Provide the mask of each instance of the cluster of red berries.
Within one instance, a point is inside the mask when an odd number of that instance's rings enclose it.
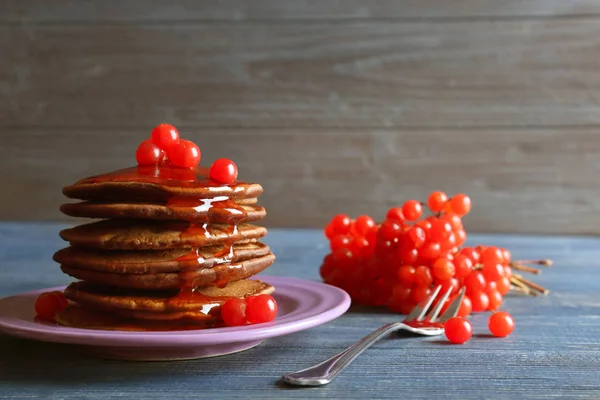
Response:
[[[53,291],[51,292],[44,292],[39,295],[34,304],[34,308],[37,318],[49,322],[55,322],[55,315],[66,308],[69,302],[61,291]]]
[[[136,159],[139,165],[153,165],[168,162],[174,166],[185,168],[193,168],[197,167],[201,159],[201,152],[199,147],[194,143],[187,140],[181,139],[178,130],[173,126],[169,124],[160,124],[154,128],[151,134],[151,139],[143,141],[138,147],[136,153]],[[232,184],[236,181],[238,174],[238,170],[236,164],[228,159],[222,158],[215,161],[210,169],[209,177],[217,182],[227,184]]]
[[[469,320],[462,316],[457,316],[447,321],[444,325],[444,332],[449,341],[456,344],[460,344],[464,343],[470,339],[472,335],[472,327]],[[493,312],[488,321],[488,328],[493,335],[497,337],[505,337],[511,334],[514,329],[514,320],[509,313],[501,311],[502,312]]]
[[[425,204],[415,200],[408,200],[400,207],[391,208],[382,224],[377,224],[371,217],[364,215],[352,220],[346,215],[336,215],[325,228],[325,234],[330,242],[331,253],[326,256],[320,269],[321,276],[325,282],[345,289],[356,303],[389,307],[392,311],[406,314],[418,303],[432,292],[434,287],[442,284],[442,293],[452,287],[449,303],[463,285],[467,292],[457,315],[466,316],[471,313],[498,309],[502,303],[503,297],[511,288],[512,270],[510,266],[511,256],[508,250],[493,246],[463,247],[467,236],[461,219],[471,210],[471,199],[462,193],[449,198],[444,192],[432,192]],[[424,218],[423,207],[428,207],[432,214]]]
[[[269,322],[275,319],[278,308],[276,301],[272,296],[265,294],[251,296],[245,299],[240,299],[236,298],[227,300],[221,307],[221,316],[226,325],[231,326],[238,326],[248,324],[253,324]]]

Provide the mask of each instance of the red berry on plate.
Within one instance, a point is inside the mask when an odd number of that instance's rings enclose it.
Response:
[[[174,146],[180,142],[180,138],[179,133],[175,127],[169,124],[160,124],[154,128],[151,134],[151,141],[161,149],[167,152]]]
[[[226,184],[233,184],[236,180],[238,176],[238,169],[235,163],[230,160],[225,158],[221,158],[216,160],[211,167],[209,174],[210,178],[218,182]]]
[[[63,293],[59,291],[55,291],[51,292],[45,292],[40,294],[36,300],[34,304],[34,309],[36,313],[37,317],[46,321],[54,322],[56,313],[66,308],[68,304],[68,302]]]
[[[444,192],[438,191],[431,193],[428,199],[428,206],[432,212],[439,212],[443,211],[448,200],[448,196]]]
[[[138,147],[136,151],[136,160],[139,165],[149,165],[161,163],[165,157],[165,152],[159,148],[156,144],[149,140],[144,140]]]
[[[221,316],[226,325],[231,326],[238,326],[246,324],[247,321],[246,316],[246,303],[243,299],[233,298],[226,301],[221,307]]]
[[[467,342],[472,336],[472,327],[470,322],[466,318],[462,317],[453,317],[447,321],[444,325],[445,334],[449,341],[456,344],[461,344]]]
[[[253,296],[246,298],[246,317],[248,322],[252,324],[269,322],[275,319],[278,307],[276,301],[272,296],[265,294],[260,294],[262,295]]]
[[[515,326],[513,317],[509,313],[502,311],[496,312],[491,315],[488,321],[488,326],[491,332],[494,336],[501,337],[505,337],[509,335],[513,332]]]
[[[420,218],[422,214],[422,206],[420,202],[416,200],[408,200],[403,204],[402,208],[402,212],[404,216],[407,220],[412,221],[416,220]]]
[[[179,143],[171,148],[168,153],[168,157],[173,165],[180,167],[188,168],[192,168],[196,167],[199,163],[201,159],[201,154],[200,150],[198,146],[192,142],[187,140],[180,140]]]

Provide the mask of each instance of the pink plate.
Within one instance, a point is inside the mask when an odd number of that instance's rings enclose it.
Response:
[[[279,336],[311,328],[330,321],[342,315],[350,306],[350,299],[347,293],[340,289],[326,284],[293,278],[260,276],[260,279],[276,287],[275,297],[279,308],[278,315],[274,322],[238,327],[230,327],[201,330],[158,332],[132,332],[79,329],[35,322],[33,305],[40,292],[64,289],[62,288],[50,288],[4,298],[0,300],[0,331],[10,335],[42,341],[64,343],[79,345],[82,350],[101,357],[134,360],[172,360],[210,357],[228,354],[248,349],[258,345],[265,339]]]

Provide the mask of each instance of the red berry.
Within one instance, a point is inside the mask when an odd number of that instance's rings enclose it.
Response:
[[[504,256],[502,250],[494,246],[490,246],[482,250],[480,260],[481,263],[494,263],[503,264]]]
[[[390,220],[385,220],[378,231],[379,238],[385,241],[393,241],[399,237],[402,232],[402,228],[399,224],[395,222]]]
[[[429,195],[428,200],[428,206],[432,212],[440,212],[444,210],[448,197],[444,192],[439,191],[433,192]]]
[[[221,183],[230,185],[234,183],[237,179],[238,175],[238,169],[235,163],[228,159],[224,158],[220,158],[215,161],[212,165],[209,172],[209,177],[214,180]]]
[[[494,289],[489,289],[491,290],[486,290],[486,293],[488,297],[489,303],[487,308],[485,309],[490,310],[497,310],[501,305],[503,301],[503,297],[498,290]]]
[[[455,232],[464,229],[461,217],[454,213],[450,212],[445,214],[440,217],[440,220],[445,221],[451,224],[452,230],[453,231]]]
[[[357,255],[361,257],[366,257],[372,254],[374,247],[374,243],[373,245],[364,237],[355,237],[350,244],[352,252]]]
[[[365,237],[376,225],[374,219],[366,215],[362,215],[358,217],[352,224],[351,228],[351,232],[356,236],[361,237]]]
[[[436,278],[443,281],[448,280],[454,276],[455,270],[454,264],[446,258],[438,258],[433,265],[433,273]]]
[[[475,293],[471,293],[470,297],[472,304],[472,311],[475,312],[482,312],[488,309],[489,305],[489,299],[488,295],[484,292],[479,292]]]
[[[351,240],[350,236],[346,235],[336,235],[331,239],[330,243],[330,247],[331,251],[335,252],[335,251],[343,248],[347,248],[350,246]]]
[[[421,203],[416,200],[408,200],[403,204],[402,208],[402,212],[406,219],[410,221],[416,220],[420,218],[422,214],[422,208]]]
[[[177,145],[180,141],[180,137],[179,133],[175,127],[169,124],[160,124],[154,128],[151,134],[151,141],[162,150],[168,152],[173,146]]]
[[[480,259],[480,255],[478,251],[474,249],[469,247],[464,247],[466,248],[461,249],[460,254],[465,256],[469,258],[474,266],[476,264],[478,263]]]
[[[470,258],[463,254],[459,254],[454,257],[453,261],[455,268],[455,276],[458,278],[463,278],[469,275],[472,271],[473,264]]]
[[[494,281],[498,280],[504,276],[505,271],[502,265],[495,262],[483,262],[482,272],[487,281]]]
[[[510,264],[511,260],[511,253],[506,249],[502,249],[503,256],[505,265],[506,265]]]
[[[504,266],[504,276],[510,279],[512,277],[513,273],[512,269],[509,265],[505,265],[507,266]]]
[[[413,283],[415,278],[415,273],[416,269],[413,266],[409,265],[402,265],[397,271],[397,277],[400,283],[407,285],[409,285]]]
[[[40,294],[36,300],[34,304],[34,309],[36,313],[37,317],[46,321],[54,322],[56,313],[66,308],[68,304],[68,302],[63,293],[59,291],[55,291],[51,292],[45,292]]]
[[[468,276],[464,278],[464,283],[466,287],[468,293],[476,293],[482,291],[486,285],[486,281],[483,275],[478,271],[472,271]]]
[[[418,266],[415,270],[414,281],[417,286],[423,287],[427,287],[431,285],[433,281],[433,277],[432,277],[430,269],[426,266]]]
[[[246,298],[246,313],[247,321],[252,324],[269,322],[275,319],[278,307],[276,301],[272,296],[265,294],[260,294],[262,295],[253,296]]]
[[[423,258],[424,259],[429,260],[434,259],[440,257],[441,253],[441,248],[440,243],[434,242],[427,242],[418,250],[419,256]]]
[[[351,264],[354,259],[354,253],[347,248],[340,248],[335,250],[331,253],[333,261],[337,267],[345,268]]]
[[[414,288],[413,287],[411,294],[411,298],[414,303],[418,303],[425,299],[426,297],[430,295],[432,291],[430,287],[426,286],[418,286]]]
[[[510,291],[511,283],[510,285],[510,280],[507,276],[503,277],[497,281],[496,280],[496,284],[497,290],[501,293],[499,294],[505,295]]]
[[[389,209],[386,216],[386,220],[393,221],[399,223],[405,222],[405,218],[401,207],[394,207]]]
[[[418,253],[417,249],[409,247],[410,246],[405,246],[398,248],[397,255],[401,263],[406,264],[412,264],[416,261],[418,257]]]
[[[416,226],[411,227],[409,231],[407,233],[407,237],[411,242],[414,248],[419,248],[425,243],[426,239],[426,235],[425,231],[422,227],[418,226],[414,225]]]
[[[488,321],[488,326],[491,332],[494,336],[501,337],[505,337],[509,335],[513,332],[515,326],[513,317],[507,312],[501,311],[492,314]]]
[[[331,225],[329,224],[325,227],[324,231],[325,235],[328,239],[332,239],[335,234]]]
[[[339,214],[334,216],[330,223],[332,231],[336,234],[344,235],[350,232],[351,226],[351,221],[350,217],[344,214]]]
[[[444,240],[448,238],[452,232],[452,225],[448,222],[444,220],[440,219],[436,219],[431,222],[432,225],[429,231],[428,236],[429,240],[438,241]]]
[[[247,322],[246,315],[246,311],[247,307],[244,299],[233,298],[226,301],[221,307],[221,316],[226,325],[231,326],[238,326],[243,325]]]
[[[178,144],[172,147],[168,153],[168,157],[173,165],[180,167],[189,168],[195,168],[199,163],[201,159],[201,154],[200,150],[198,146],[192,142],[187,140],[181,140]]]
[[[472,336],[472,327],[470,323],[466,318],[462,317],[453,317],[447,321],[444,325],[445,334],[449,341],[456,344],[460,344],[464,343],[469,340]]]
[[[150,140],[144,140],[138,147],[136,151],[136,160],[139,165],[149,165],[161,163],[165,157],[165,152],[162,150]]]
[[[454,232],[454,233],[456,237],[456,246],[460,247],[461,246],[466,242],[467,236],[466,232],[464,229],[460,229]]]
[[[471,314],[472,310],[472,304],[471,299],[467,296],[465,295],[461,303],[457,316],[460,316],[465,317]]]
[[[449,202],[450,207],[451,211],[455,213],[459,216],[464,216],[470,211],[471,207],[471,199],[467,195],[463,194],[459,194],[452,197]]]

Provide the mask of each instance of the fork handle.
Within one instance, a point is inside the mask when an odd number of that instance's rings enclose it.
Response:
[[[283,381],[290,384],[304,386],[320,386],[329,383],[357,357],[374,343],[389,333],[396,330],[403,325],[401,322],[395,322],[381,327],[364,337],[348,348],[328,359],[311,367],[295,372],[286,374],[281,377]]]

